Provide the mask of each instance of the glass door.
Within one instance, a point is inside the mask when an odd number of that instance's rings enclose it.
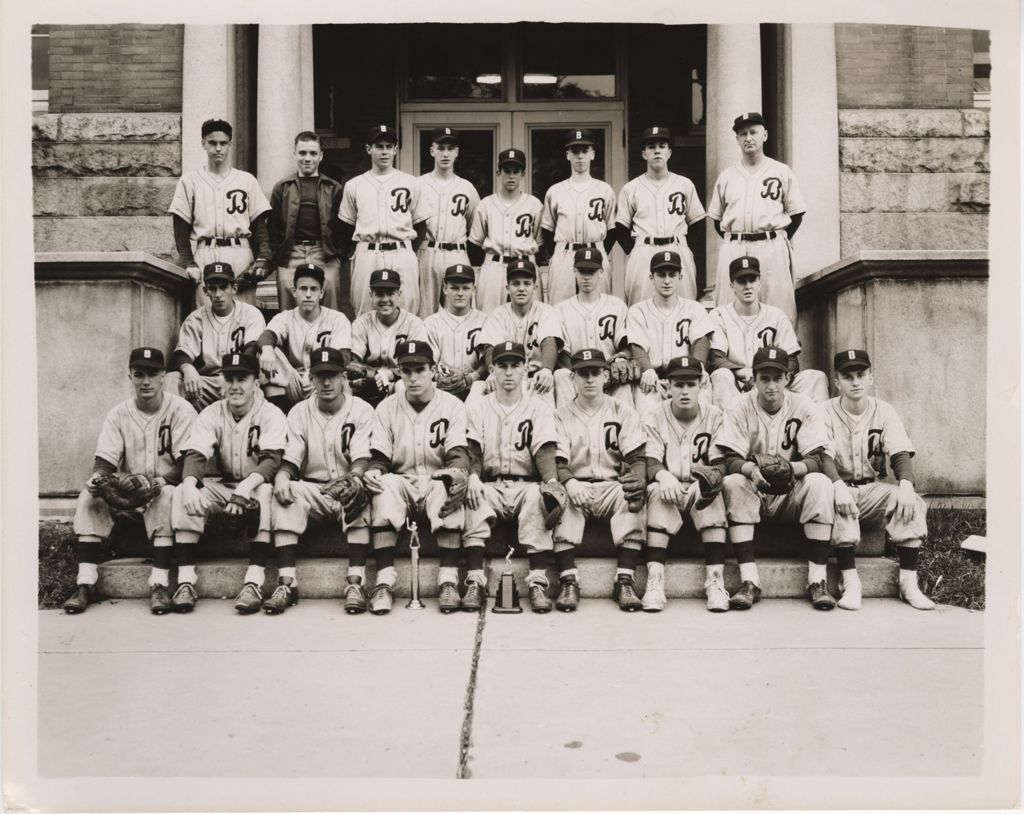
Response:
[[[516,145],[510,144],[512,137],[511,114],[498,112],[463,112],[450,115],[435,111],[404,112],[401,117],[401,131],[400,166],[404,170],[418,176],[430,172],[434,165],[429,152],[432,132],[438,127],[449,126],[458,131],[460,143],[459,155],[455,165],[455,172],[473,183],[482,198],[493,192],[496,178],[496,162],[498,150]]]

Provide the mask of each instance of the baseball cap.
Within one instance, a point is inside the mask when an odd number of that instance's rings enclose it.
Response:
[[[571,360],[571,369],[574,371],[589,368],[600,368],[607,369],[609,366],[608,362],[603,353],[600,349],[581,349],[572,355]]]
[[[398,145],[398,135],[394,128],[389,125],[381,124],[372,127],[368,130],[366,138],[366,143],[371,145],[380,141],[389,141]]]
[[[222,280],[231,283],[235,281],[235,277],[232,266],[228,263],[214,262],[206,265],[203,270],[203,279],[205,284],[214,280]]]
[[[434,364],[434,357],[430,345],[425,342],[414,340],[403,341],[397,345],[395,354],[396,362],[399,366],[413,363]]]
[[[565,147],[567,148],[578,145],[594,146],[596,143],[594,134],[591,130],[583,129],[573,129],[566,132],[566,140]]]
[[[759,260],[755,257],[749,257],[745,256],[736,258],[730,262],[729,269],[729,276],[730,282],[740,275],[756,275],[760,276],[760,269]]]
[[[734,120],[733,129],[736,132],[743,128],[752,124],[759,124],[765,127],[766,123],[760,112],[745,112],[739,116]]]
[[[466,282],[475,283],[475,273],[472,266],[459,263],[450,266],[446,268],[444,276],[444,282]]]
[[[138,368],[152,370],[156,371],[165,370],[165,362],[163,353],[158,349],[150,347],[140,347],[130,351],[129,368]]]
[[[377,269],[371,273],[369,285],[370,289],[377,288],[397,289],[401,287],[401,278],[397,271],[390,269]]]
[[[224,132],[230,140],[233,136],[232,126],[225,120],[215,118],[204,121],[201,126],[201,137],[204,138],[211,133],[216,132]]]
[[[252,375],[258,377],[259,373],[259,362],[257,357],[251,354],[239,353],[224,354],[222,358],[221,370],[222,374],[226,374],[230,372],[236,372],[247,373]]]
[[[681,259],[679,253],[674,251],[660,251],[651,257],[650,268],[651,273],[664,269],[668,269],[681,270]]]
[[[459,139],[457,131],[450,127],[437,127],[432,133],[431,138],[433,143],[450,142],[458,146]]]
[[[510,341],[506,341],[498,344],[492,349],[492,362],[496,363],[502,360],[517,360],[522,362],[526,362],[526,352],[524,347],[521,343]]]
[[[834,368],[837,373],[848,370],[870,368],[871,364],[869,356],[865,350],[859,349],[849,349],[835,353],[834,360]]]
[[[672,145],[672,135],[669,128],[661,126],[654,126],[643,131],[641,138],[641,144],[645,144],[650,141],[665,141]]]
[[[574,255],[574,267],[579,270],[584,271],[595,271],[603,269],[603,256],[599,250],[588,248],[577,250]]]
[[[774,369],[784,372],[788,372],[788,366],[789,356],[787,352],[777,347],[772,346],[770,347],[762,347],[755,352],[751,368],[755,371],[762,369]]]
[[[526,165],[526,159],[525,154],[522,150],[511,148],[502,151],[499,154],[497,164],[499,169],[508,164],[513,164],[525,169]]]
[[[536,268],[534,263],[528,259],[520,258],[511,263],[507,266],[506,275],[507,280],[516,277],[528,277],[532,279],[536,279]]]
[[[340,349],[327,347],[325,348],[317,348],[310,353],[310,362],[309,373],[332,372],[343,372],[345,369],[344,357]]]
[[[686,356],[672,358],[668,363],[664,378],[701,379],[704,371],[703,363],[700,360]]]
[[[314,264],[308,263],[297,266],[294,272],[293,282],[296,286],[300,277],[308,277],[316,280],[323,287],[325,279],[325,274],[322,268]]]

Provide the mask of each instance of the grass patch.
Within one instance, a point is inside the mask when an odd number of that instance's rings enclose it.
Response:
[[[77,571],[76,552],[76,539],[70,522],[40,521],[39,528],[38,605],[40,609],[55,608],[60,607],[74,585]]]
[[[929,536],[922,547],[919,560],[919,580],[923,591],[935,602],[977,610],[985,610],[985,563],[971,560],[959,550],[960,543],[970,535],[986,536],[986,516],[984,510],[936,509],[928,511]]]

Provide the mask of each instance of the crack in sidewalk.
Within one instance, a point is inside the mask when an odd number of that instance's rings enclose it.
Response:
[[[487,612],[486,601],[480,611],[476,628],[473,655],[471,663],[471,668],[464,706],[464,715],[460,737],[460,752],[459,763],[456,779],[468,779],[472,776],[468,765],[472,734],[472,727],[477,676]]]

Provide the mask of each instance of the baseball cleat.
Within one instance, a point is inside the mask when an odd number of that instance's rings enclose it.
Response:
[[[459,595],[457,586],[451,582],[444,582],[439,587],[439,607],[441,612],[446,614],[460,609],[461,605],[461,600]]]
[[[748,580],[742,582],[740,588],[729,598],[729,608],[735,610],[748,610],[761,599],[761,588]]]
[[[172,609],[178,613],[187,613],[193,610],[197,601],[197,593],[192,583],[185,582],[178,585],[178,586],[172,597]]]
[[[235,610],[244,615],[252,614],[258,612],[262,605],[263,598],[259,586],[253,583],[245,583],[236,598],[234,606]]]
[[[361,582],[357,581],[346,584],[344,598],[344,607],[346,612],[350,614],[359,614],[367,611],[367,597]]]
[[[634,612],[643,608],[642,602],[635,591],[633,577],[622,574],[618,576],[613,587],[613,599],[618,602],[619,609],[628,612]]]
[[[841,595],[837,603],[838,607],[842,609],[855,611],[861,609],[862,605],[862,584],[858,574],[854,571],[841,571],[840,576],[839,587]]]
[[[707,579],[704,584],[706,596],[706,610],[713,612],[727,612],[732,607],[732,601],[725,587],[723,578],[721,574],[716,574]],[[744,583],[744,585],[748,585],[752,583]],[[749,608],[750,604],[745,607]]]
[[[383,615],[388,613],[392,609],[393,603],[393,590],[391,586],[387,584],[377,584],[371,594],[369,604],[370,613],[374,615]]]
[[[281,583],[276,588],[271,596],[263,602],[262,607],[265,613],[273,615],[283,614],[287,607],[298,603],[299,596],[297,588],[287,584]]]
[[[664,566],[660,563],[648,563],[647,568],[647,581],[642,603],[642,610],[649,612],[658,612],[665,608],[667,601],[664,589]]]
[[[921,610],[933,610],[935,606],[934,602],[921,591],[917,582],[916,572],[909,572],[913,575],[909,578],[901,575],[899,583],[899,595],[900,599],[906,602],[916,609]]]
[[[152,586],[151,591],[150,605],[151,612],[155,615],[162,615],[167,613],[173,609],[172,602],[166,586],[157,584]]]
[[[561,577],[559,581],[560,585],[559,593],[555,602],[555,607],[560,610],[567,612],[572,612],[576,610],[578,606],[580,597],[580,590],[578,582],[574,576]]]
[[[77,614],[85,612],[89,604],[93,603],[92,587],[88,585],[77,585],[74,592],[63,604],[63,610],[69,614]]]
[[[807,586],[808,595],[814,608],[818,610],[828,611],[833,609],[836,605],[835,599],[829,594],[826,582],[823,580]]]
[[[469,612],[477,612],[486,604],[486,587],[483,583],[472,581],[467,584],[466,591],[461,603],[461,610]]]
[[[531,609],[536,613],[547,613],[552,610],[553,604],[547,594],[547,586],[541,583],[530,583],[528,587]]]

